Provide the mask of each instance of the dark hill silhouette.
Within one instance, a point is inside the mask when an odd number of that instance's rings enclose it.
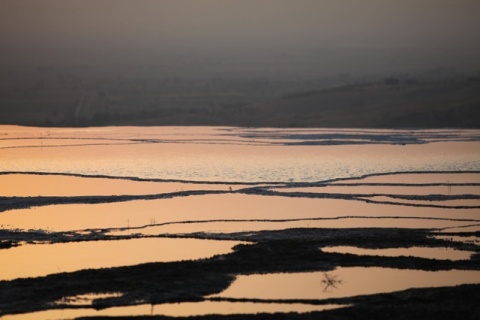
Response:
[[[176,94],[162,94],[144,89],[114,91],[107,88],[96,88],[94,92],[75,90],[66,91],[50,87],[33,89],[25,93],[0,95],[0,123],[40,126],[84,126],[129,125],[149,126],[158,125],[202,125],[225,126],[286,127],[348,127],[393,128],[480,128],[480,81],[476,78],[464,78],[452,80],[422,81],[404,80],[390,78],[380,82],[339,86],[334,88],[305,91],[300,91],[277,98],[242,92],[242,88],[238,87],[238,92],[223,92],[221,88],[204,93],[191,93],[187,91]]]
[[[288,96],[264,106],[263,112],[271,117],[270,122],[278,126],[321,127],[365,127],[388,128],[434,128],[445,127],[480,128],[480,82],[468,82],[417,84],[390,84],[386,82],[382,84],[357,85],[345,86],[327,90],[306,92]]]

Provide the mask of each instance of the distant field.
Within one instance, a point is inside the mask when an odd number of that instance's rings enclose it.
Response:
[[[390,79],[373,83],[345,85],[327,89],[307,87],[304,91],[300,85],[291,90],[288,83],[272,84],[249,82],[204,84],[169,81],[159,82],[156,86],[149,82],[114,84],[100,82],[96,85],[82,86],[67,81],[35,82],[30,87],[16,88],[3,88],[0,93],[0,123],[40,126],[164,125],[216,125],[270,127],[359,127],[394,128],[480,128],[480,82],[478,78],[461,79],[423,82]]]

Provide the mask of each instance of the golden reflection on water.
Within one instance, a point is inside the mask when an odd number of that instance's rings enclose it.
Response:
[[[431,208],[404,206],[396,206],[381,204],[367,203],[360,201],[329,199],[295,198],[227,193],[228,194],[193,196],[154,200],[138,200],[118,203],[96,204],[89,204],[55,205],[5,211],[0,216],[0,224],[12,229],[42,229],[52,231],[62,231],[97,228],[117,228],[136,227],[174,221],[248,219],[284,219],[307,218],[334,218],[339,216],[368,217],[396,216],[401,217],[425,217],[467,219],[478,219],[477,210],[467,209]]]
[[[347,246],[336,246],[332,247],[323,247],[320,249],[324,252],[333,253],[352,254],[359,255],[378,256],[395,257],[406,256],[417,257],[429,259],[454,260],[469,260],[471,255],[475,252],[458,250],[451,248],[439,248],[417,247],[399,248],[377,249],[370,249]]]
[[[57,172],[204,181],[318,181],[380,172],[414,170],[473,170],[478,168],[480,156],[479,142],[440,142],[418,145],[371,145],[285,146],[277,144],[287,139],[267,135],[255,138],[243,136],[250,129],[199,127],[113,128],[51,128],[47,129],[1,126],[0,153],[0,171]],[[140,200],[116,203],[52,205],[0,212],[0,229],[39,229],[51,231],[65,231],[89,229],[127,228],[110,234],[147,234],[199,232],[212,233],[269,230],[291,228],[366,228],[370,227],[421,228],[456,227],[445,231],[477,231],[479,226],[461,228],[476,221],[450,221],[446,219],[478,219],[478,209],[431,208],[367,203],[353,200],[298,198],[227,193],[219,195],[190,196],[156,200]],[[132,265],[140,263],[205,258],[230,252],[237,241],[220,241],[185,239],[146,239],[25,245],[0,251],[0,270],[0,279],[40,276],[83,269]],[[379,268],[338,268],[326,274],[321,272],[239,276],[230,288],[217,295],[224,297],[280,299],[322,299],[401,290],[413,287],[449,286],[464,283],[480,283],[480,272],[458,270],[433,272]],[[229,190],[228,182],[217,185],[168,182],[148,182],[46,175],[4,174],[0,176],[0,196],[59,196],[139,194],[153,194],[193,190]],[[133,306],[95,311],[88,309],[51,311],[8,317],[12,319],[70,317],[92,315],[146,315],[150,314],[197,315],[204,313],[304,312],[321,309],[325,306],[212,302]],[[363,187],[330,186],[323,188],[298,188],[277,190],[333,193],[458,194],[479,194],[479,187],[442,186],[428,187]],[[480,173],[463,174],[403,174],[379,176],[343,181],[346,183],[480,183]],[[433,249],[409,249],[386,254],[430,255]],[[478,200],[453,200],[428,204],[477,205]],[[332,220],[308,220],[281,222],[268,220],[327,218]],[[326,279],[336,279],[335,286],[325,287]],[[262,129],[255,132],[272,133],[275,129]],[[350,132],[343,130],[319,130],[319,132]],[[182,222],[199,222],[162,225],[157,224]],[[400,200],[378,197],[373,200]],[[439,218],[445,220],[429,220],[420,218]],[[210,220],[220,220],[216,222],[199,223]],[[242,187],[234,186],[232,192]]]
[[[464,226],[466,222],[458,221],[432,220],[413,219],[384,218],[380,219],[376,218],[343,218],[334,220],[305,220],[290,222],[273,221],[263,222],[245,222],[241,221],[233,222],[184,223],[160,226],[152,226],[140,229],[131,229],[107,232],[110,235],[127,235],[136,233],[144,235],[150,235],[186,233],[202,232],[208,234],[243,232],[259,231],[266,230],[279,230],[291,228],[336,228],[340,229],[345,228],[398,228],[415,229],[419,228],[426,229],[437,229],[460,226]]]
[[[42,320],[46,320],[69,319],[78,317],[101,316],[113,317],[118,316],[144,316],[159,315],[175,317],[179,317],[198,316],[216,314],[225,315],[242,314],[247,315],[261,313],[273,313],[282,312],[287,313],[292,312],[303,313],[307,312],[329,310],[346,306],[344,305],[312,305],[296,303],[291,304],[269,303],[230,302],[204,301],[200,302],[171,303],[156,305],[149,305],[145,304],[133,306],[119,307],[109,308],[101,310],[85,309],[70,309],[52,310],[16,315],[8,315],[2,318],[4,320],[27,320],[31,319]]]
[[[157,200],[140,200],[116,203],[98,204],[58,205],[6,211],[0,215],[0,224],[10,228],[31,229],[39,229],[61,231],[95,228],[116,228],[135,227],[174,221],[208,220],[219,219],[261,219],[332,218],[340,216],[366,216],[370,217],[381,216],[454,218],[459,219],[479,219],[476,210],[467,209],[429,208],[366,203],[359,201],[331,199],[314,199],[261,196],[238,194],[191,196]]]
[[[4,139],[0,138],[0,171],[32,171],[94,174],[98,173],[114,176],[130,176],[203,181],[286,181],[320,181],[333,178],[357,176],[377,172],[423,170],[473,170],[477,168],[480,155],[479,143],[475,141],[469,142],[448,141],[416,145],[375,144],[357,145],[324,145],[320,146],[298,145],[278,145],[281,135],[289,136],[289,130],[280,131],[259,143],[257,138],[249,138],[248,129],[236,128],[189,127],[154,127],[150,128],[128,127],[93,128],[31,128],[0,126]],[[42,147],[50,138],[65,139],[65,143],[72,142],[72,138],[89,139],[96,144],[99,140],[106,145],[97,145],[54,147]],[[17,142],[20,146],[26,142],[15,138],[29,138],[35,144],[33,148],[1,149]],[[128,143],[128,145],[117,145],[117,143]]]
[[[52,273],[69,272],[85,269],[91,269],[134,265],[149,262],[166,262],[207,258],[220,254],[231,253],[232,247],[242,242],[234,241],[222,241],[191,239],[147,238],[135,239],[108,241],[97,241],[45,244],[26,244],[6,250],[0,250],[0,261],[9,262],[0,264],[0,280],[8,280],[19,278],[44,276]]]
[[[358,267],[341,267],[327,273],[327,276],[337,280],[336,285],[325,286],[325,272],[291,273],[255,275],[246,275],[238,276],[231,286],[224,291],[211,297],[272,299],[320,299],[337,298],[360,295],[364,295],[404,290],[410,288],[453,286],[470,283],[480,283],[480,271],[451,270],[447,271],[435,271],[407,270],[373,267],[368,268]]]

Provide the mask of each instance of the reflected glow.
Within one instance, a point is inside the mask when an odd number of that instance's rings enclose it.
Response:
[[[205,181],[297,181],[319,181],[343,177],[352,177],[381,172],[428,170],[480,170],[480,153],[479,142],[444,141],[418,145],[375,144],[361,145],[326,145],[320,146],[298,145],[279,145],[278,137],[294,135],[299,130],[257,130],[237,128],[197,127],[119,127],[97,128],[29,128],[10,126],[1,126],[2,133],[8,138],[0,140],[0,171],[31,171],[94,174],[100,173],[106,175]],[[63,147],[42,147],[45,137],[58,139],[83,138],[107,140],[126,139],[129,145],[112,145],[108,140],[106,145],[95,145]],[[2,143],[10,145],[19,138],[36,139],[36,148],[16,148],[2,149]],[[382,135],[385,131],[351,130],[336,130],[312,129],[302,131],[314,134],[355,132],[360,135],[366,132]],[[418,131],[419,137],[428,140],[437,133],[449,131]],[[462,134],[462,130],[453,132],[450,134]],[[397,134],[406,134],[403,130]]]
[[[349,200],[301,198],[295,198],[238,194],[229,194],[193,196],[154,200],[140,200],[116,203],[98,204],[58,205],[38,207],[27,209],[9,210],[0,214],[0,224],[12,229],[40,229],[52,231],[59,231],[80,230],[94,228],[117,228],[136,227],[173,221],[247,219],[281,219],[304,218],[335,218],[339,216],[364,217],[386,216],[411,217],[422,217],[468,219],[479,219],[477,210],[467,209],[433,208],[388,205]]]
[[[478,215],[477,210],[402,206],[396,206],[383,204],[367,203],[360,201],[331,199],[297,198],[235,194],[229,194],[193,196],[154,200],[140,200],[116,203],[98,204],[59,205],[38,207],[27,209],[9,210],[0,214],[0,224],[12,229],[40,229],[52,231],[60,231],[79,230],[95,228],[117,228],[136,227],[174,221],[183,221],[243,219],[279,219],[312,218],[335,218],[339,216],[362,217],[382,217],[386,216],[409,217],[471,219],[478,221]]]
[[[293,304],[266,303],[232,302],[225,302],[203,301],[205,302],[172,303],[156,305],[142,305],[123,307],[115,307],[101,310],[85,309],[68,309],[52,310],[14,315],[7,315],[1,318],[7,320],[25,320],[29,319],[46,320],[69,319],[79,317],[110,316],[140,316],[161,315],[174,317],[218,314],[222,315],[243,314],[270,313],[284,312],[285,313],[293,312],[302,313],[316,311],[330,310],[336,308],[345,307],[345,305],[310,305],[297,303]]]
[[[432,220],[401,218],[355,218],[340,218],[337,220],[305,220],[290,222],[277,222],[273,221],[263,222],[245,222],[241,221],[235,222],[215,222],[179,224],[160,226],[153,226],[140,229],[115,231],[108,232],[109,235],[126,235],[133,234],[152,235],[202,232],[208,234],[271,230],[281,230],[291,228],[392,228],[412,228],[435,229],[465,225],[464,221]]]
[[[310,182],[357,177],[382,172],[480,170],[480,131],[424,130],[410,131],[339,129],[266,129],[203,127],[32,128],[0,125],[0,196],[13,197],[157,194],[193,190],[237,191],[250,185],[237,185],[228,182],[258,182],[267,185],[273,182]],[[253,195],[255,194],[227,193],[111,203],[48,205],[0,212],[0,228],[44,231],[77,231],[87,233],[86,229],[112,229],[108,234],[127,235],[139,233],[145,235],[176,234],[198,232],[206,234],[298,228],[444,228],[444,232],[479,231],[478,209],[436,208],[381,204],[355,200]],[[186,239],[145,238],[140,239],[47,244],[27,244],[0,251],[0,272],[0,279],[9,280],[21,277],[35,277],[90,268],[100,268],[204,258],[230,253],[233,246],[243,242]],[[414,287],[450,286],[465,283],[480,283],[480,271],[457,270],[434,272],[377,268],[339,268],[326,274],[320,272],[239,276],[229,288],[216,296],[224,297],[280,299],[322,299],[401,290]],[[81,295],[56,302],[67,309],[4,317],[8,319],[40,319],[71,318],[83,316],[158,315],[184,316],[208,314],[230,314],[268,312],[305,312],[338,307],[301,304],[205,302],[119,307],[99,311],[79,308],[90,304],[95,297]],[[328,187],[277,189],[281,191],[356,194],[480,194],[479,186],[433,186],[411,187],[383,186],[341,186],[342,183],[480,183],[480,173],[456,174],[392,174],[352,180],[339,180]],[[431,247],[381,250],[382,255],[406,255],[463,259],[456,254],[471,254],[460,251],[435,252]],[[200,183],[159,182],[53,175],[15,174],[11,172],[61,173],[194,181]],[[478,200],[433,201],[427,204],[478,205]],[[407,135],[416,141],[433,143],[400,145],[398,139]],[[313,142],[329,143],[334,140],[348,143],[344,145],[307,145]],[[347,144],[369,139],[386,144]],[[402,201],[378,196],[367,200]],[[360,255],[374,252],[349,248]],[[328,279],[338,281],[326,289],[325,284]],[[473,138],[470,142],[454,141]],[[404,201],[409,204],[422,201]]]
[[[326,273],[340,281],[334,286],[325,287],[325,274],[322,272],[273,274],[238,276],[231,286],[224,291],[212,296],[216,297],[237,298],[280,299],[320,299],[337,298],[397,291],[413,288],[451,286],[472,283],[480,283],[480,271],[472,271],[456,270],[431,272],[433,271],[406,270],[374,267],[370,268],[352,267],[345,267]]]
[[[46,244],[24,245],[6,250],[0,250],[0,261],[9,261],[0,265],[0,280],[9,280],[17,278],[37,277],[55,273],[77,271],[83,269],[89,269],[136,265],[137,264],[152,262],[164,262],[207,258],[220,254],[232,253],[232,247],[240,243],[236,241],[222,241],[190,239],[144,238],[142,239],[135,239],[108,241],[96,241]]]
[[[389,257],[410,256],[430,259],[451,260],[469,260],[471,255],[474,252],[462,251],[450,248],[437,248],[419,247],[399,248],[377,249],[370,249],[347,246],[336,246],[332,247],[322,247],[320,251],[331,253],[353,254],[358,255],[381,256]]]

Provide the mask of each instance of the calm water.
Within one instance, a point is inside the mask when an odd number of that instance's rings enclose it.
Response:
[[[212,236],[231,233],[294,228],[381,228],[434,229],[440,232],[480,231],[480,130],[439,130],[393,131],[389,130],[269,129],[190,127],[31,128],[0,125],[0,196],[5,207],[0,213],[0,229],[49,235],[59,231],[77,234],[100,232],[112,236],[136,236],[140,239],[59,243],[33,242],[9,249],[0,249],[0,260],[9,262],[0,266],[0,280],[42,276],[75,270],[136,265],[142,263],[205,259],[231,252],[238,241],[197,239],[195,233]],[[479,270],[457,270],[434,272],[380,268],[336,268],[331,274],[339,277],[338,287],[325,289],[322,285],[323,272],[253,275],[238,275],[233,283],[215,297],[263,299],[320,299],[393,291],[416,287],[443,286],[480,282]],[[154,305],[141,304],[97,311],[89,308],[94,298],[70,297],[81,304],[74,309],[50,310],[10,317],[14,319],[42,318],[47,319],[95,315],[144,315],[155,314],[174,315],[229,314],[267,312],[304,312],[341,307],[333,305],[321,305],[212,301]],[[405,256],[447,260],[468,260],[474,251],[424,247],[394,248],[377,250],[336,245],[322,250],[360,255]],[[154,199],[136,199],[111,202],[54,204],[59,199],[87,196],[128,196],[161,195]],[[478,245],[478,237],[452,237],[447,235],[443,238]],[[24,207],[7,207],[17,196],[33,202]],[[253,187],[274,193],[268,196],[241,191]],[[39,205],[35,200],[48,196],[54,199],[50,205]],[[306,185],[301,183],[332,180],[326,184]],[[437,199],[413,198],[439,194]],[[459,198],[445,200],[441,196],[455,196]],[[186,236],[191,238],[164,238],[167,236]],[[379,279],[376,286],[372,286],[372,278]],[[362,177],[376,172],[383,175]]]
[[[440,170],[480,170],[480,131],[464,131],[460,134],[455,131],[419,131],[414,134],[405,131],[357,130],[290,130],[195,127],[175,127],[157,128],[117,127],[86,129],[43,129],[1,126],[0,131],[0,171],[29,171],[75,173],[85,174],[204,181],[242,181],[246,182],[261,181],[317,181],[345,177],[354,177],[373,173],[399,171]],[[337,145],[324,144],[329,141]]]

